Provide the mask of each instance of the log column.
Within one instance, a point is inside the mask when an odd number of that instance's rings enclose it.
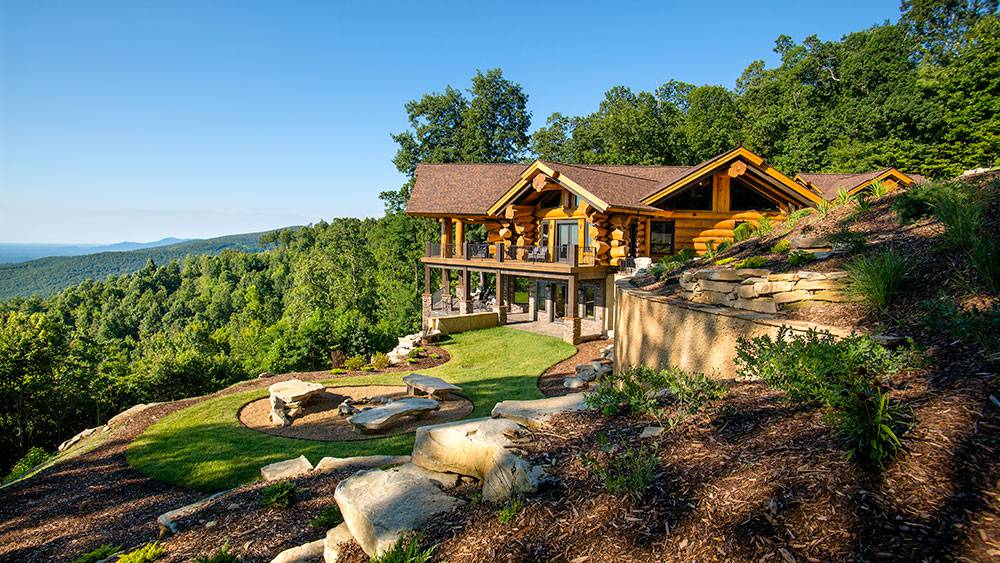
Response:
[[[468,269],[463,269],[460,273],[460,285],[458,289],[458,296],[459,314],[468,314],[473,312],[472,307],[470,280],[470,274]]]
[[[567,286],[566,305],[566,318],[565,316],[566,327],[564,332],[563,339],[567,342],[574,345],[579,342],[581,334],[581,319],[579,315],[577,294],[578,290],[577,275],[571,275],[568,280]]]
[[[505,295],[504,286],[505,276],[499,271],[495,274],[496,282],[496,301],[495,310],[498,315],[499,324],[502,325],[506,324],[507,320],[507,307],[504,300]]]
[[[429,331],[431,328],[432,302],[430,265],[424,265],[424,291],[422,295],[422,327],[424,331]]]
[[[454,244],[454,255],[457,257],[463,257],[465,253],[465,249],[464,244],[465,240],[464,233],[464,221],[457,219],[453,222],[455,223]]]
[[[529,278],[528,293],[528,309],[529,321],[533,322],[537,320],[537,297],[538,281]]]
[[[453,305],[452,300],[450,284],[450,270],[446,268],[441,268],[441,301],[445,310],[450,313]]]

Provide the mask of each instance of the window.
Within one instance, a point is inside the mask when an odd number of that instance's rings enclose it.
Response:
[[[713,208],[713,177],[709,176],[696,184],[683,190],[678,193],[672,194],[654,204],[655,207],[666,210],[692,210],[711,211]]]
[[[730,183],[730,210],[735,211],[747,211],[754,210],[759,211],[774,210],[778,210],[778,205],[759,191],[740,179],[732,179]]]
[[[540,229],[539,246],[548,247],[549,241],[549,231],[550,225],[549,221],[540,221]]]
[[[560,191],[556,190],[550,190],[542,193],[538,201],[538,208],[545,209],[555,208],[560,206],[562,195]]]
[[[581,284],[579,292],[579,296],[582,312],[582,317],[588,319],[596,319],[596,306],[600,290],[599,286],[591,284]]]
[[[584,247],[589,248],[592,246],[591,231],[591,225],[592,225],[589,221],[585,221],[584,224],[584,244],[583,242]]]
[[[675,225],[674,221],[651,221],[650,226],[650,251],[651,257],[659,257],[674,254],[674,237]]]

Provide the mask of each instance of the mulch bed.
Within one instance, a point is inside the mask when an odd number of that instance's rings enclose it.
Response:
[[[158,529],[155,520],[162,513],[195,501],[204,496],[153,480],[128,465],[125,452],[128,444],[149,426],[166,415],[208,398],[266,387],[273,383],[295,378],[313,381],[370,374],[365,372],[352,372],[334,376],[327,371],[284,374],[262,379],[249,380],[206,396],[167,403],[145,410],[115,426],[107,440],[93,450],[62,462],[22,482],[0,489],[0,561],[33,562],[68,561],[105,543],[135,547],[157,538]],[[421,358],[418,363],[389,368],[387,372],[409,373],[445,363],[451,356],[441,347],[429,346],[426,352],[439,354],[439,359]]]
[[[586,389],[568,389],[563,385],[565,378],[575,375],[575,369],[577,365],[600,359],[600,349],[612,344],[613,340],[605,339],[585,342],[576,346],[577,352],[572,356],[547,369],[539,378],[538,383],[539,390],[547,397],[560,396],[571,393],[584,391]]]
[[[371,386],[327,387],[324,392],[308,403],[299,415],[294,418],[291,425],[286,427],[274,426],[270,420],[271,407],[269,398],[262,398],[248,403],[240,409],[239,418],[243,425],[260,432],[292,438],[326,441],[345,441],[364,440],[414,432],[418,426],[443,423],[463,418],[473,412],[474,404],[467,399],[457,397],[453,400],[439,401],[439,409],[420,418],[414,417],[400,421],[399,425],[381,432],[359,433],[347,421],[347,417],[338,414],[338,407],[346,399],[358,400],[365,398],[384,397],[398,400],[407,396],[406,386]]]

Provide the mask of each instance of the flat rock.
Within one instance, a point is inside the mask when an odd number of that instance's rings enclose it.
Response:
[[[346,523],[346,521],[329,530],[323,542],[324,546],[322,554],[324,563],[336,563],[340,557],[340,554],[343,549],[353,543],[354,539]]]
[[[446,400],[451,393],[462,391],[461,387],[449,383],[439,378],[413,373],[412,373],[402,378],[403,382],[407,385],[408,390],[412,395],[413,389],[418,390],[438,400]]]
[[[460,500],[444,493],[429,478],[406,472],[375,470],[361,471],[340,482],[336,488],[334,496],[350,534],[370,557],[376,557],[393,547],[400,538],[413,531],[420,529],[436,515],[449,512],[461,504]],[[331,546],[328,537],[327,550]]]
[[[587,382],[596,380],[599,374],[597,370],[589,363],[577,365],[575,368],[575,377]]]
[[[430,479],[434,483],[442,489],[451,489],[458,485],[461,476],[457,474],[434,471],[419,466],[409,462],[389,470],[392,471],[406,473]]]
[[[262,467],[260,471],[262,478],[266,481],[272,481],[286,479],[290,479],[301,476],[313,470],[313,466],[304,455],[297,458],[273,463]]]
[[[363,456],[342,458],[328,457],[323,458],[315,465],[314,472],[318,473],[327,474],[346,469],[358,469],[381,468],[389,466],[407,464],[410,460],[410,456],[373,455],[369,456]]]
[[[324,538],[285,550],[278,554],[270,563],[313,563],[323,557],[325,543]]]
[[[502,418],[514,421],[530,428],[536,429],[546,425],[551,417],[560,413],[580,411],[590,408],[586,405],[584,394],[577,393],[563,396],[534,400],[508,400],[497,403],[491,413],[494,418]]]
[[[324,385],[316,383],[305,382],[297,379],[290,380],[276,383],[268,387],[268,391],[272,396],[276,396],[281,399],[284,403],[302,403],[324,390]]]
[[[483,481],[483,499],[490,501],[503,501],[514,495],[535,491],[543,474],[542,469],[531,465],[508,449],[528,438],[528,431],[516,422],[506,419],[480,418],[417,428],[411,463],[432,471],[454,473],[475,477]]]
[[[644,427],[640,434],[639,438],[650,438],[660,436],[665,430],[665,428],[661,426],[648,426]]]
[[[566,377],[563,383],[563,387],[570,389],[575,389],[584,388],[588,386],[588,381],[577,377]]]
[[[397,400],[385,405],[365,410],[348,417],[347,421],[353,425],[356,430],[367,431],[378,431],[395,426],[401,418],[423,415],[438,409],[439,405],[438,401],[426,398],[406,398]]]
[[[161,515],[157,518],[157,522],[160,532],[160,538],[179,532],[179,521],[197,512],[210,504],[226,492],[220,492],[198,501],[167,512]]]
[[[65,441],[59,445],[58,450],[60,452],[66,451],[87,437],[88,437],[104,427],[103,425],[98,427],[89,428],[80,432],[71,438]]]

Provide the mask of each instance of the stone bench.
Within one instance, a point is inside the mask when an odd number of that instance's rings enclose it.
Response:
[[[412,373],[402,378],[407,387],[408,394],[412,396],[416,395],[416,390],[438,400],[448,400],[452,398],[450,393],[456,393],[461,391],[460,387],[446,382],[439,378]]]
[[[270,417],[272,424],[279,426],[287,426],[291,424],[292,420],[306,403],[325,389],[324,385],[306,382],[296,379],[285,381],[269,385],[271,410]]]
[[[366,432],[375,432],[391,428],[397,425],[401,419],[413,416],[423,416],[439,408],[438,401],[426,398],[403,398],[379,407],[364,410],[347,418],[348,422],[354,426],[355,430]]]

